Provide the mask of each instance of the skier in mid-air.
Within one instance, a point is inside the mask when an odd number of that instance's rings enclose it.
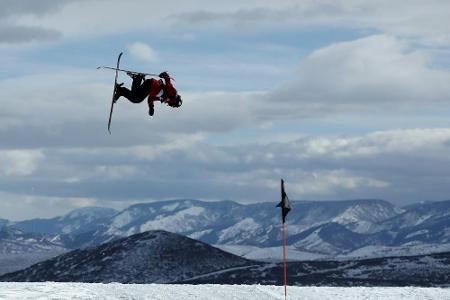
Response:
[[[140,103],[147,97],[149,109],[149,115],[153,117],[154,111],[154,102],[159,101],[167,104],[172,107],[177,107],[181,106],[182,102],[181,98],[171,81],[171,77],[166,71],[159,74],[160,79],[149,78],[151,79],[145,79],[145,74],[131,72],[127,72],[127,75],[133,79],[131,87],[131,90],[122,86],[122,83],[116,85],[115,93],[113,98],[114,104],[122,96],[126,98],[133,103]]]

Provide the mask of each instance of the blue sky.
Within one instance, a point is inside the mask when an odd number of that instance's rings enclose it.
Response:
[[[60,215],[74,208],[92,205],[122,208],[137,202],[185,198],[212,200],[230,199],[244,203],[260,201],[278,201],[279,178],[286,178],[286,187],[291,198],[311,200],[369,198],[382,198],[400,206],[413,202],[449,199],[450,190],[450,101],[450,23],[448,16],[450,5],[445,1],[382,1],[362,3],[358,1],[228,1],[224,3],[209,1],[115,1],[51,0],[35,1],[5,1],[0,17],[0,175],[1,218],[19,219]],[[149,118],[145,104],[134,105],[121,98],[115,109],[111,135],[107,134],[106,125],[114,73],[107,70],[96,70],[97,65],[113,65],[120,51],[124,51],[121,67],[151,73],[170,71],[184,100],[183,106],[176,110],[157,104],[155,117]],[[122,73],[119,79],[129,85],[129,79]]]

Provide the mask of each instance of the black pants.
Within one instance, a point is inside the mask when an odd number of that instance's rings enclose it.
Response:
[[[123,96],[133,103],[141,103],[149,94],[151,84],[151,80],[155,80],[153,79],[145,79],[144,81],[142,77],[137,77],[135,78],[134,78],[131,86],[131,90],[124,87],[119,87],[117,91],[121,97],[122,96]]]

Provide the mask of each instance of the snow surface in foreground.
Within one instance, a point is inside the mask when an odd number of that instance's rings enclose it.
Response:
[[[42,283],[21,283],[7,282],[0,284],[0,299],[104,299],[159,299],[163,300],[172,299],[195,300],[227,299],[256,299],[260,300],[273,299],[284,299],[283,292],[283,287],[273,286],[247,285],[177,285],[155,284],[119,284],[57,283],[50,282]],[[390,288],[377,287],[373,288],[359,287],[350,288],[332,287],[288,287],[288,299],[328,300],[353,299],[381,299],[385,300],[410,299],[450,299],[450,288],[418,288],[414,287],[396,288]]]

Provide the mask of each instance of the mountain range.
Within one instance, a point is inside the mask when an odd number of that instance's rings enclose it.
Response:
[[[208,202],[196,200],[181,199],[175,200],[136,204],[120,211],[107,208],[89,207],[76,210],[64,216],[50,219],[35,219],[18,222],[4,221],[5,227],[27,233],[39,234],[59,251],[97,246],[101,244],[150,230],[163,230],[184,235],[244,257],[261,261],[275,261],[281,258],[281,243],[280,212],[275,207],[276,203],[257,203],[245,205],[231,201]],[[450,251],[450,201],[419,203],[399,208],[384,200],[347,200],[343,201],[292,201],[292,209],[287,218],[287,240],[288,260],[314,260],[358,258],[368,258],[390,256],[416,255]],[[6,240],[0,236],[0,249]],[[28,240],[31,247],[37,240]]]

